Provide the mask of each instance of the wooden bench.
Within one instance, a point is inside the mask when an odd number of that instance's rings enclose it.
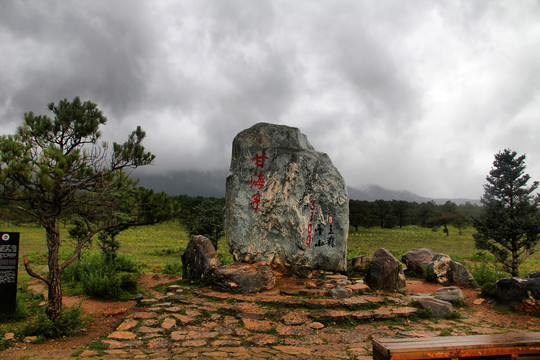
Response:
[[[540,332],[538,333],[514,333],[491,335],[459,336],[395,339],[389,338],[372,340],[374,360],[407,359],[460,359],[465,358],[490,359],[540,359]]]

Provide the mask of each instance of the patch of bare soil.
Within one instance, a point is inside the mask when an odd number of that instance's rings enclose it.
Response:
[[[87,327],[75,336],[59,339],[47,340],[39,344],[18,344],[12,348],[0,353],[0,359],[11,359],[25,356],[26,351],[31,348],[31,353],[47,353],[49,357],[58,358],[68,358],[75,350],[83,347],[94,341],[99,339],[111,332],[127,315],[135,311],[136,301],[132,300],[128,301],[104,301],[92,299],[81,296],[63,296],[63,304],[68,307],[81,305],[83,312],[88,318],[86,322]],[[143,274],[140,279],[139,284],[144,291],[150,292],[153,297],[156,293],[151,288],[162,283],[168,283],[180,279],[180,277],[148,274]],[[29,285],[29,289],[37,293],[43,293],[46,298],[46,287],[40,283]]]

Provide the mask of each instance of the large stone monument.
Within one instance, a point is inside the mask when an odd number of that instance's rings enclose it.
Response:
[[[224,218],[226,238],[235,261],[246,262],[263,262],[290,273],[312,269],[321,269],[341,272],[346,271],[346,250],[349,221],[348,196],[344,180],[326,154],[315,151],[306,138],[297,128],[265,123],[259,123],[237,135],[233,142],[231,165],[226,188],[226,201]]]

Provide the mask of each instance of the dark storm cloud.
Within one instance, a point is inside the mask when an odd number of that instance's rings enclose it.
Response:
[[[6,117],[21,116],[20,109],[43,112],[48,102],[78,95],[85,98],[90,98],[116,115],[122,115],[133,109],[137,110],[144,93],[145,57],[152,52],[153,40],[140,21],[145,10],[135,2],[115,2],[115,7],[102,2],[83,3],[56,1],[38,2],[22,1],[3,4],[4,8],[0,20],[2,31],[12,43],[9,47],[9,61],[26,64],[18,69],[17,81],[2,89],[2,98],[8,99],[9,107]],[[30,47],[31,51],[23,51]]]
[[[46,114],[46,103],[76,96],[96,102],[109,118],[104,139],[119,141],[138,124],[147,131],[146,145],[158,158],[150,173],[181,169],[211,170],[228,168],[232,138],[240,131],[262,121],[298,126],[318,150],[328,153],[350,186],[377,184],[396,190],[405,189],[427,196],[479,197],[495,152],[508,147],[528,155],[528,169],[534,179],[540,179],[540,151],[535,143],[540,131],[540,52],[540,4],[536,1],[376,1],[213,1],[80,1],[3,1],[0,19],[0,125],[4,132],[13,132],[26,110]]]

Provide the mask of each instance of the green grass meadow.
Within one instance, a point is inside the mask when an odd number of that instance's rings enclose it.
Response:
[[[353,227],[349,233],[347,258],[363,255],[372,255],[379,248],[385,248],[391,252],[399,259],[406,252],[414,248],[427,247],[438,253],[450,255],[454,260],[472,265],[492,260],[492,256],[479,252],[475,247],[472,235],[474,231],[473,227],[462,229],[462,235],[457,228],[449,227],[450,233],[448,237],[441,229],[437,231],[416,226],[408,226],[401,229],[361,228],[356,232]],[[189,241],[189,235],[180,223],[172,221],[150,226],[146,226],[129,229],[121,233],[117,238],[121,242],[120,253],[132,256],[144,264],[144,273],[162,273],[168,263],[170,268],[172,264],[180,265],[181,255]],[[46,265],[46,250],[45,233],[43,229],[32,225],[24,225],[18,226],[2,224],[0,230],[7,231],[20,232],[20,239],[19,282],[25,282],[31,278],[24,271],[23,258],[27,256],[34,270],[40,272]],[[523,276],[534,270],[540,270],[540,251],[530,256],[520,269]],[[218,251],[222,263],[232,262],[225,239],[221,238]],[[67,237],[67,230],[65,228],[63,242],[61,248],[61,257],[67,257],[75,244]],[[85,251],[99,251],[97,244],[93,244]]]
[[[463,263],[468,267],[473,267],[487,262],[495,269],[497,268],[492,255],[480,251],[475,248],[473,236],[475,229],[470,227],[461,230],[461,235],[458,228],[449,226],[449,237],[444,233],[441,228],[436,230],[417,226],[408,226],[401,228],[386,229],[376,228],[359,228],[357,232],[351,229],[348,240],[347,258],[363,255],[372,255],[378,248],[385,248],[400,260],[403,254],[414,248],[429,248],[435,252],[449,255],[453,260]],[[540,269],[540,251],[529,256],[520,269],[521,276],[525,276],[531,272]]]
[[[150,273],[162,273],[167,264],[177,264],[181,262],[181,254],[185,249],[189,240],[189,234],[179,222],[172,221],[159,224],[128,229],[117,236],[120,243],[119,253],[132,256],[144,264],[143,272]],[[19,265],[19,282],[24,282],[31,279],[24,269],[23,258],[27,258],[34,271],[41,273],[47,264],[47,251],[45,233],[45,229],[32,225],[20,225],[0,224],[0,231],[7,232],[20,232]],[[60,250],[61,259],[68,258],[75,244],[68,236],[67,228],[63,228],[62,233],[62,242]],[[222,262],[228,263],[232,262],[232,257],[229,253],[225,239],[220,239],[218,253]],[[99,246],[93,242],[85,251],[99,251]]]

